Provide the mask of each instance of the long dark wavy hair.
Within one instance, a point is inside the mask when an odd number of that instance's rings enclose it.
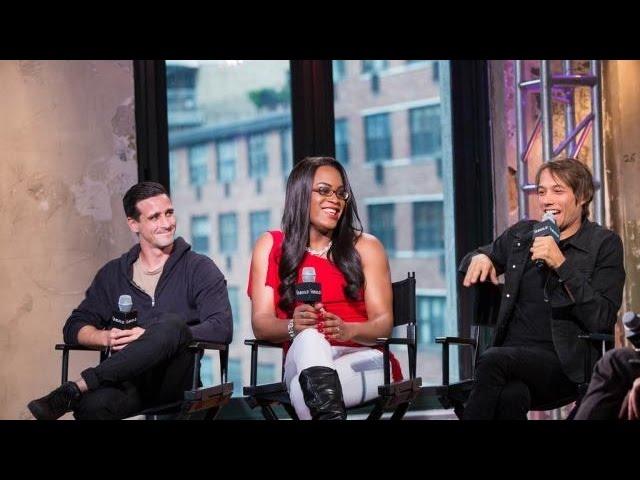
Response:
[[[345,277],[346,281],[344,292],[348,299],[359,300],[359,290],[365,285],[360,256],[355,248],[355,243],[362,233],[362,227],[356,204],[345,170],[339,162],[330,157],[306,157],[293,168],[287,181],[284,211],[281,224],[284,237],[279,265],[280,289],[279,307],[288,314],[292,314],[295,302],[295,287],[298,269],[309,243],[310,217],[310,205],[315,171],[322,166],[333,167],[340,173],[345,190],[350,194],[332,236],[332,244],[327,255]]]

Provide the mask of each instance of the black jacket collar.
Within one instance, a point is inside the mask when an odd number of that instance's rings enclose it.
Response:
[[[592,234],[596,224],[586,219],[584,219],[578,231],[568,239],[566,243],[576,248],[586,252],[590,252]],[[535,220],[524,220],[513,232],[514,237],[523,241],[532,241],[533,228],[537,221]]]
[[[163,269],[163,273],[171,271],[180,258],[192,248],[182,237],[177,237],[174,241],[174,247]],[[141,250],[140,244],[137,243],[126,253],[120,258],[120,264],[121,270],[128,278],[132,278],[133,265],[138,258]]]
[[[590,251],[592,235],[591,234],[593,231],[595,224],[587,219],[584,219],[579,229],[575,234],[568,238],[566,243],[574,247],[586,252]]]

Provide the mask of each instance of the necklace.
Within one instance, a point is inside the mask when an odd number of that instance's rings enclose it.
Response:
[[[328,242],[330,243],[325,247],[319,250],[314,250],[309,247],[306,247],[306,251],[312,255],[321,257],[327,254],[332,245],[332,242]]]
[[[162,271],[166,262],[162,262],[159,266],[154,269],[147,269],[145,265],[143,264],[142,260],[139,256],[136,262],[136,263],[140,269],[141,272],[146,275],[156,275]]]
[[[155,275],[161,272],[164,266],[164,264],[160,265],[160,266],[153,270],[143,270],[144,274],[149,275]]]

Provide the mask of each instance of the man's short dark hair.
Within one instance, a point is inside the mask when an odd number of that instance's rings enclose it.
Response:
[[[128,219],[130,217],[139,222],[140,212],[135,205],[140,201],[163,194],[169,196],[167,191],[163,185],[155,182],[140,182],[129,189],[126,193],[123,199],[123,205],[125,213]]]
[[[588,168],[581,162],[573,158],[568,157],[544,163],[540,166],[536,174],[535,184],[539,186],[541,173],[545,170],[549,170],[552,176],[560,179],[572,189],[577,201],[585,201],[582,207],[582,220],[586,219],[589,214],[589,204],[592,200],[594,195],[594,187],[592,175]]]

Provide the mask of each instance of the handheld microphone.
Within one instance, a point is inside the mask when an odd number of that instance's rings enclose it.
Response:
[[[541,221],[535,224],[532,234],[534,239],[538,237],[551,236],[557,244],[559,243],[560,237],[560,233],[553,214],[550,212],[546,212],[543,216]],[[545,264],[544,260],[538,258],[535,262],[537,268],[542,268]]]
[[[321,301],[321,287],[320,283],[316,282],[316,272],[314,267],[304,267],[302,270],[302,282],[295,285],[295,290],[296,300],[312,306]]]
[[[131,296],[129,295],[122,295],[119,297],[118,304],[119,310],[122,312],[127,313],[131,311],[133,306]]]
[[[622,320],[624,327],[626,339],[637,349],[640,349],[640,317],[634,312],[628,312],[623,315]]]
[[[111,328],[130,329],[137,326],[137,311],[132,309],[133,305],[131,295],[120,295],[118,302],[118,311],[113,312],[111,323]]]

